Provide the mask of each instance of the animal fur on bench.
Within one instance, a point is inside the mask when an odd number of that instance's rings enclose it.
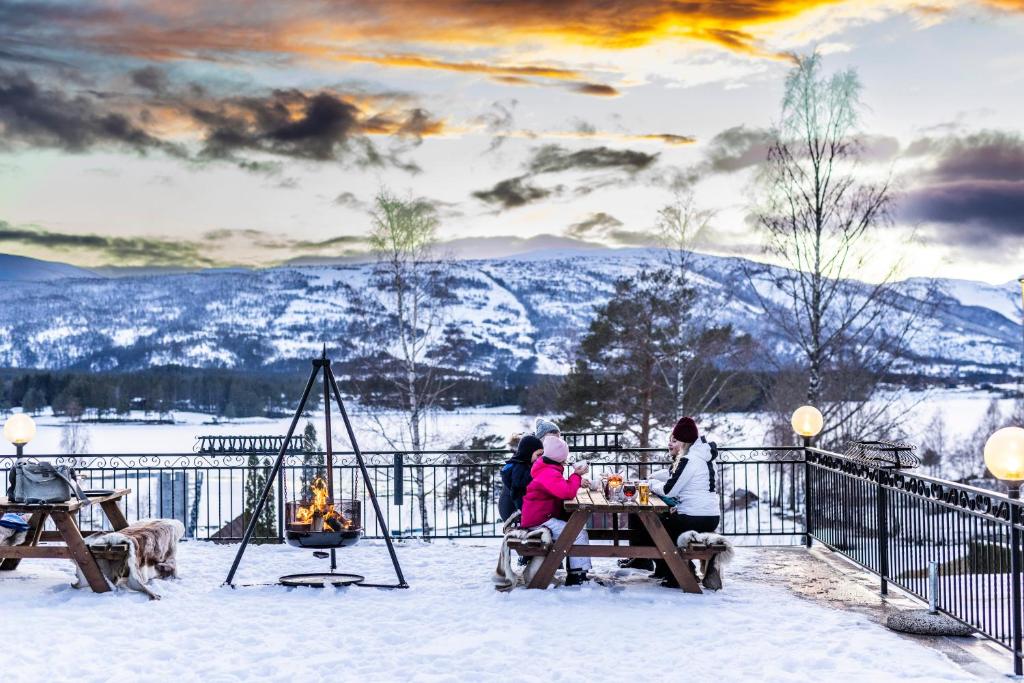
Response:
[[[22,531],[0,526],[0,546],[14,546],[21,545],[27,539],[27,531]]]
[[[685,531],[677,538],[677,546],[682,549],[687,549],[690,544],[704,545],[709,547],[717,545],[725,546],[725,550],[713,554],[710,559],[701,561],[702,586],[712,590],[720,590],[722,586],[722,569],[734,559],[735,552],[732,543],[725,537],[716,533],[703,533],[695,531]]]
[[[176,556],[177,543],[185,534],[184,526],[180,521],[171,519],[155,519],[139,521],[121,530],[87,537],[86,544],[92,548],[101,548],[127,544],[128,552],[124,562],[98,558],[97,563],[109,584],[115,588],[123,585],[128,589],[146,593],[153,601],[160,598],[147,584],[155,577],[165,578],[177,577]],[[79,567],[77,581],[72,587],[79,588],[88,583]]]
[[[525,543],[541,545],[550,545],[552,541],[551,531],[546,527],[537,527],[530,529],[523,529],[517,525],[521,515],[517,512],[506,521],[503,527],[504,538],[499,553],[498,563],[492,578],[496,590],[504,592],[511,591],[517,584],[520,578],[512,567],[510,541],[521,541]],[[528,585],[545,559],[544,555],[532,556],[523,573],[522,578],[523,583]]]

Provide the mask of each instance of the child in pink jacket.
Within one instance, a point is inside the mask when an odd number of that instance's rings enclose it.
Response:
[[[568,447],[565,441],[553,434],[543,439],[543,456],[534,463],[531,469],[532,480],[527,487],[523,500],[521,524],[524,529],[543,525],[551,531],[553,539],[558,539],[567,524],[557,517],[562,511],[564,501],[574,498],[583,483],[582,476],[589,469],[586,463],[579,464],[567,480],[563,477],[564,466],[568,457]],[[568,557],[569,569],[565,585],[577,585],[589,580],[586,572],[592,568],[590,557]],[[584,528],[576,537],[575,544],[589,544],[589,536]]]

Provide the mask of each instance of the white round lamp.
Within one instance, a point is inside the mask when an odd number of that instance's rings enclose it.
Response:
[[[33,419],[28,415],[24,413],[15,413],[5,422],[3,430],[4,438],[15,446],[20,456],[23,446],[33,439],[36,433],[36,427]]]
[[[820,411],[816,408],[808,404],[797,409],[792,415],[791,424],[795,432],[799,435],[806,438],[811,438],[820,433],[823,427],[823,417]]]
[[[1014,482],[1024,481],[1024,428],[1016,427],[1007,427],[996,431],[987,440],[984,449],[984,461],[990,472],[1000,480]]]

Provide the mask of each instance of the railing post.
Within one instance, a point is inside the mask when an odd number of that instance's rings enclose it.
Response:
[[[881,469],[876,469],[877,497],[878,541],[879,574],[880,578],[880,595],[887,595],[888,559],[888,543],[889,535],[887,513],[888,515],[887,490],[883,485],[883,478],[885,471]]]
[[[404,502],[404,458],[402,453],[395,453],[393,459],[393,469],[394,467],[393,477],[394,485],[393,490],[394,506],[402,506]]]
[[[811,548],[813,539],[812,534],[812,508],[811,493],[810,470],[810,455],[811,437],[803,437],[804,457],[804,494],[805,516],[805,548]]]
[[[277,530],[278,543],[284,543],[285,510],[284,491],[284,479],[286,475],[283,465],[277,479],[277,515],[278,519]]]
[[[1021,676],[1024,671],[1024,663],[1022,663],[1022,614],[1021,591],[1021,565],[1020,561],[1021,547],[1020,532],[1018,526],[1020,519],[1020,482],[1009,482],[1009,511],[1011,551],[1010,561],[1011,577],[1011,600],[1012,644],[1014,664],[1014,675]]]

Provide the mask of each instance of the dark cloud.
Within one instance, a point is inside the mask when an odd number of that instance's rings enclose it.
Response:
[[[492,137],[485,154],[494,152],[504,144],[514,124],[514,112],[518,102],[514,99],[502,101],[496,101],[492,103],[490,110],[475,118],[475,122],[484,125],[486,130]]]
[[[347,191],[343,191],[336,196],[332,201],[333,205],[342,206],[348,208],[362,210],[367,208],[367,205],[351,192]]]
[[[33,228],[15,227],[0,220],[0,244],[32,246],[37,246],[58,250],[94,251],[116,264],[145,265],[149,266],[168,265],[188,265],[209,266],[218,265],[216,261],[204,255],[200,245],[193,242],[136,237],[111,237],[92,234],[68,234]]]
[[[615,88],[609,85],[603,84],[584,82],[578,83],[570,84],[571,89],[575,92],[582,94],[606,97],[615,97],[620,95],[620,92]]]
[[[131,72],[130,76],[132,83],[140,87],[155,93],[162,93],[169,87],[169,81],[164,71],[154,66],[148,66]]]
[[[1020,135],[997,131],[984,131],[970,135],[917,140],[908,147],[908,154],[930,157],[934,160],[930,167],[915,171],[916,186],[908,192],[903,204],[902,217],[910,221],[920,221],[930,224],[941,242],[971,249],[990,252],[1008,247],[1020,248],[1024,235],[1024,140]]]
[[[576,239],[599,242],[621,246],[648,246],[658,243],[657,236],[649,232],[624,229],[624,224],[617,218],[605,212],[595,212],[576,223],[570,225],[566,230],[566,236]]]
[[[297,90],[279,90],[266,97],[250,97],[236,98],[217,107],[193,110],[193,118],[209,127],[202,154],[211,158],[231,158],[239,151],[258,151],[277,155],[323,161],[337,158],[346,147],[349,139],[358,132],[359,111],[354,105],[326,92],[309,95]],[[293,114],[294,108],[299,108],[298,117]]]
[[[301,240],[252,229],[218,229],[205,232],[196,240],[181,239],[175,240],[151,237],[111,237],[93,234],[62,233],[33,226],[13,226],[0,219],[0,249],[15,246],[43,248],[49,250],[93,253],[104,265],[123,266],[167,266],[210,267],[231,265],[235,263],[230,257],[222,259],[210,254],[217,247],[223,253],[229,253],[232,246],[241,243],[280,255],[281,251],[309,250],[318,251],[335,249],[342,246],[355,246],[365,244],[366,239],[358,236],[342,235],[320,240]]]
[[[143,91],[126,94],[84,89],[75,94],[43,86],[25,72],[0,71],[0,146],[56,148],[79,153],[97,147],[124,147],[140,153],[158,151],[192,161],[228,160],[248,171],[276,176],[283,171],[280,161],[252,158],[253,154],[318,161],[347,161],[361,167],[388,165],[414,173],[420,168],[402,156],[411,144],[418,144],[424,136],[443,133],[444,124],[422,108],[395,107],[396,95],[342,94],[328,91],[306,92],[296,89],[281,89],[258,95],[215,97],[192,85],[174,88],[163,71],[150,66],[129,73],[130,80]],[[178,130],[185,130],[198,141],[199,150],[196,154],[176,139],[162,137],[169,122]],[[373,134],[389,137],[396,143],[381,152],[369,138]]]
[[[596,185],[607,185],[622,181],[623,175],[630,180],[656,162],[658,155],[625,149],[614,149],[602,146],[571,150],[558,145],[544,145],[534,150],[526,166],[527,173],[500,181],[490,189],[472,193],[476,198],[504,209],[515,208],[553,196],[561,195],[566,189],[562,184],[552,188],[540,187],[533,182],[537,176],[574,171],[605,171],[617,176],[588,180],[588,191]]]
[[[709,171],[716,173],[729,173],[760,164],[766,160],[772,139],[770,131],[757,128],[748,128],[742,125],[723,130],[714,136],[709,142],[705,163]]]
[[[615,169],[635,173],[648,167],[658,159],[658,153],[652,154],[626,149],[614,149],[603,146],[587,148],[573,151],[557,145],[545,145],[534,151],[533,156],[527,167],[532,174],[556,173],[573,170],[590,170]]]
[[[503,180],[497,183],[490,189],[471,193],[474,197],[490,204],[498,205],[503,209],[509,209],[519,207],[546,198],[555,191],[528,184],[527,180],[528,176],[520,176]]]
[[[604,212],[598,212],[591,214],[582,220],[569,226],[566,232],[568,236],[581,239],[584,239],[596,232],[601,232],[622,227],[623,223],[612,215]]]
[[[180,146],[163,141],[147,132],[122,113],[103,110],[94,100],[82,95],[71,97],[57,91],[42,88],[24,72],[12,72],[0,70],[0,128],[4,129],[0,144],[7,146],[21,145],[33,147],[57,148],[73,152],[81,152],[98,145],[112,145],[131,149],[141,154],[156,149],[179,157],[184,154]]]

